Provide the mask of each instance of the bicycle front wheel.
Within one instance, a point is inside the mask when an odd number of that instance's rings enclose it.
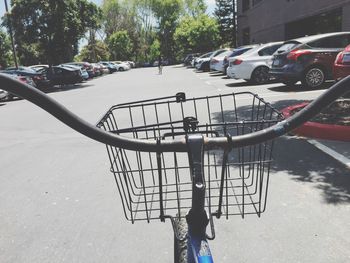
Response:
[[[187,247],[188,249],[187,242],[187,238],[183,238],[187,236],[188,228],[187,223],[185,218],[177,217],[176,216],[175,223],[175,227],[176,231],[181,239],[177,238],[175,232],[174,235],[174,263],[188,263],[187,258]],[[183,239],[185,240],[180,240]]]

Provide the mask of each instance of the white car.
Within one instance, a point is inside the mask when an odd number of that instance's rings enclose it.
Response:
[[[196,68],[197,69],[199,69],[204,60],[205,60],[209,59],[213,52],[209,52],[207,53],[206,53],[199,57],[195,58],[192,62],[192,66]]]
[[[217,56],[229,50],[227,49],[218,49],[220,50],[216,50],[209,55],[211,56],[207,57],[201,58],[196,65],[196,68],[197,70],[210,71],[210,61],[211,61],[213,57]]]
[[[118,61],[114,61],[113,63],[116,67],[118,72],[119,71],[126,71],[130,69],[131,68],[130,65],[124,62]]]
[[[224,59],[232,53],[232,50],[228,50],[214,57],[210,60],[210,70],[213,71],[219,71],[224,72]]]
[[[269,73],[270,67],[269,63],[272,59],[272,55],[281,45],[282,47],[283,42],[273,42],[271,43],[263,44],[256,47],[237,57],[232,58],[229,63],[229,67],[227,69],[227,77],[235,79],[243,79],[250,82],[257,84],[263,84],[269,81],[270,79]]]

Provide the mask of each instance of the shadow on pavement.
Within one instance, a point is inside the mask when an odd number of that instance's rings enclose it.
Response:
[[[277,172],[281,171],[287,173],[293,180],[311,184],[314,187],[322,191],[322,195],[325,201],[326,202],[331,204],[350,203],[350,178],[348,169],[329,156],[322,153],[312,145],[303,140],[292,137],[282,137],[276,140],[273,156],[274,156],[274,160],[272,164],[271,170]]]
[[[269,90],[277,92],[303,92],[308,91],[323,90],[327,89],[335,83],[326,83],[325,85],[321,87],[316,89],[308,88],[304,88],[301,84],[297,84],[292,86],[280,85],[282,86],[268,88]]]
[[[239,82],[224,84],[228,87],[242,87],[249,86],[253,86],[254,84],[244,81],[245,82]]]
[[[320,190],[325,202],[331,204],[350,203],[350,173],[349,169],[342,165],[331,157],[323,153],[305,140],[298,137],[290,136],[286,135],[275,140],[273,154],[274,159],[271,166],[272,173],[282,172],[296,181],[309,184],[314,188]],[[237,109],[239,120],[252,120],[252,106],[244,106]],[[283,100],[272,104],[273,107],[279,110],[288,106],[298,104],[303,100]],[[225,111],[224,115],[226,122],[235,122],[235,115],[233,111]],[[217,112],[212,114],[215,122],[220,122],[222,117],[221,112]],[[235,135],[235,132],[230,133]]]
[[[63,92],[72,90],[81,89],[94,86],[95,85],[89,84],[85,82],[85,83],[74,84],[70,85],[57,86],[46,89],[41,89],[41,91],[47,94],[52,93]],[[22,100],[22,98],[16,97],[13,98],[13,99],[9,101],[8,100],[5,102],[13,102],[15,101]],[[7,104],[5,104],[0,104],[0,106],[3,106]]]
[[[210,74],[208,74],[212,77],[216,77],[223,76],[225,75],[221,72],[210,72]]]

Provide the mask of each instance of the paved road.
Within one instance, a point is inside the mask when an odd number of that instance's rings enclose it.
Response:
[[[0,262],[116,262],[120,263],[171,262],[173,240],[170,224],[157,222],[129,224],[124,218],[113,178],[108,169],[108,160],[103,146],[79,135],[36,107],[24,100],[0,104]],[[275,163],[272,168],[267,211],[259,218],[250,215],[243,220],[238,217],[216,221],[217,239],[210,244],[217,262],[350,262],[350,171],[303,140],[291,137],[285,137],[277,140],[275,151]],[[287,89],[278,83],[260,86],[250,86],[243,82],[226,79],[216,74],[200,73],[179,66],[164,68],[164,75],[157,75],[157,68],[138,69],[96,79],[74,88],[68,88],[49,95],[91,123],[95,123],[110,105],[126,101],[166,95],[184,91],[188,97],[228,92],[249,90],[258,93],[276,106],[280,107],[306,99],[311,99],[322,93],[322,90],[306,91],[299,88]]]

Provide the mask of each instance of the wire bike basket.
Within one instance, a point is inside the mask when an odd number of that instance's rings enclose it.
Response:
[[[183,92],[174,96],[121,104],[113,106],[103,117],[97,126],[107,131],[120,135],[137,139],[154,140],[160,143],[164,141],[184,137],[191,133],[200,133],[207,137],[217,137],[242,135],[267,128],[282,120],[283,116],[268,103],[258,96],[248,92],[193,98],[187,98]],[[190,172],[188,154],[180,152],[172,152],[152,153],[126,150],[121,148],[106,145],[112,172],[121,198],[125,216],[130,221],[162,219],[179,215],[184,215],[191,207],[192,182]],[[225,149],[205,150],[204,157],[204,168],[206,191],[206,201],[205,205],[211,217],[238,215],[256,214],[259,216],[266,208],[270,166],[272,159],[273,140],[256,145],[247,147]],[[244,106],[251,102],[250,106]]]

